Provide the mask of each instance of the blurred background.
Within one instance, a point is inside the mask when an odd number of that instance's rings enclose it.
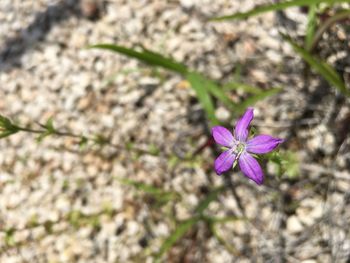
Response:
[[[35,0],[0,0],[0,114],[20,126],[39,131],[52,131],[44,134],[21,131],[0,140],[0,262],[291,262],[350,262],[350,154],[350,113],[349,102],[350,58],[350,21],[349,4],[328,5],[315,0],[313,5],[282,8],[243,18],[214,21],[209,19],[250,10],[262,4],[278,4],[278,1],[200,0]],[[237,168],[221,176],[215,174],[213,163],[219,149],[211,141],[210,126],[220,123],[230,129],[247,106],[254,106],[255,119],[252,123],[254,133],[263,133],[286,139],[277,152],[260,159],[265,172],[265,183],[260,187],[248,180]],[[144,54],[150,50],[162,56],[148,53],[151,59],[138,59],[108,50],[86,48],[100,43],[120,45]],[[164,57],[182,65],[171,71],[167,66],[158,67]]]

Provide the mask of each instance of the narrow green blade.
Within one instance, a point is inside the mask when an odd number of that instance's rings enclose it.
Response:
[[[207,90],[215,97],[221,101],[225,106],[232,110],[234,110],[236,105],[225,93],[222,88],[212,81],[204,78],[203,76],[203,81]]]
[[[240,221],[247,221],[247,219],[242,217],[232,216],[227,216],[225,217],[205,217],[205,220],[209,222],[209,223],[216,224],[224,224],[229,222]]]
[[[0,115],[0,127],[4,128],[5,129],[11,129],[13,125],[12,124],[11,120],[4,116]]]
[[[0,139],[10,136],[12,136],[10,135],[17,133],[14,131],[3,131],[5,132],[1,132],[0,135]]]
[[[310,51],[313,41],[314,38],[317,21],[317,5],[315,4],[309,6],[308,19],[306,32],[305,41],[305,49],[309,51]]]
[[[208,118],[210,121],[212,125],[217,125],[219,122],[216,117],[215,114],[215,108],[211,97],[206,87],[206,85],[201,75],[197,73],[193,72],[189,72],[186,76],[187,79],[196,93],[198,99],[206,113]]]
[[[207,78],[201,74],[197,72],[191,72],[192,78],[198,79],[197,80],[197,82],[200,82],[202,87],[223,103],[226,106],[231,109],[235,109],[235,104],[227,95],[224,91],[224,89],[218,85],[213,81]]]
[[[204,211],[209,205],[212,201],[216,200],[218,196],[225,188],[226,187],[221,187],[217,188],[208,194],[206,198],[199,203],[195,210],[196,213],[201,214],[204,212]]]
[[[178,225],[173,233],[165,240],[156,256],[156,261],[154,262],[159,262],[159,260],[175,243],[184,236],[191,227],[200,220],[200,217],[193,217],[183,222],[179,225]]]
[[[227,242],[225,240],[219,233],[216,228],[215,224],[210,224],[209,226],[210,230],[219,243],[230,253],[233,255],[238,256],[240,256],[240,254],[238,250]]]
[[[135,181],[130,179],[120,178],[115,178],[123,184],[132,186],[139,190],[152,195],[161,195],[175,198],[177,195],[177,193],[164,190],[151,185]]]
[[[312,55],[306,50],[296,44],[289,36],[283,35],[281,36],[293,47],[294,51],[300,55],[314,70],[316,72],[325,78],[330,85],[335,87],[338,91],[347,96],[350,96],[350,90],[348,90],[338,74],[332,67],[325,62],[317,58]]]
[[[322,3],[326,3],[331,4],[349,2],[349,0],[294,0],[290,1],[286,1],[273,4],[259,6],[249,11],[245,12],[240,12],[230,15],[218,17],[212,19],[210,20],[217,21],[229,20],[238,19],[244,19],[261,14],[266,12],[282,10],[290,7],[297,6],[307,6]]]
[[[160,54],[145,49],[142,51],[137,51],[133,49],[122,46],[110,44],[99,44],[88,47],[90,48],[103,49],[108,50],[122,54],[139,60],[154,66],[157,66],[165,68],[169,70],[174,71],[181,74],[186,74],[187,70],[186,66],[180,63],[174,61],[170,58],[165,57]]]
[[[253,105],[259,101],[271,96],[272,96],[282,91],[282,88],[271,88],[271,89],[264,91],[262,91],[254,95],[247,98],[242,102],[239,104],[238,104],[236,109],[237,113],[243,113],[246,109],[248,106],[252,106]]]
[[[242,83],[234,81],[230,81],[232,82],[229,82],[224,85],[224,89],[227,90],[241,90],[248,93],[254,94],[258,94],[262,92],[262,89],[261,89],[257,87]]]

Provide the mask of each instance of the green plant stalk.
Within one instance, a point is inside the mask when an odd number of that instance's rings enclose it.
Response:
[[[102,138],[101,140],[98,136],[92,137],[76,134],[69,132],[63,132],[56,130],[52,130],[48,131],[47,129],[34,129],[23,127],[17,125],[15,126],[14,126],[17,130],[18,131],[36,134],[43,135],[54,135],[58,136],[75,138],[80,140],[80,141],[84,140],[87,142],[91,142],[96,144],[107,145],[120,150],[130,150],[127,146],[123,147],[123,146],[111,143],[107,138]],[[143,154],[148,154],[152,155],[152,153],[151,152],[140,148],[132,147],[132,151]],[[40,125],[40,126],[45,127],[44,125]],[[10,135],[13,134],[12,132]]]

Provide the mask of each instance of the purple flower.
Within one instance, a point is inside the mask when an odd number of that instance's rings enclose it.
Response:
[[[267,135],[258,135],[248,140],[248,133],[249,135],[248,127],[254,116],[253,113],[253,108],[248,108],[242,117],[237,122],[235,127],[234,134],[222,126],[216,126],[212,128],[212,134],[215,141],[226,149],[215,161],[215,170],[218,176],[232,168],[237,160],[242,173],[259,185],[263,184],[264,175],[261,167],[256,159],[250,154],[262,154],[270,152],[276,148],[284,140]]]

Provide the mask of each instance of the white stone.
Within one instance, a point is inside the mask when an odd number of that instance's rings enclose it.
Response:
[[[294,234],[302,232],[304,229],[304,228],[297,216],[293,216],[295,215],[291,216],[287,219],[287,229],[290,233]]]

